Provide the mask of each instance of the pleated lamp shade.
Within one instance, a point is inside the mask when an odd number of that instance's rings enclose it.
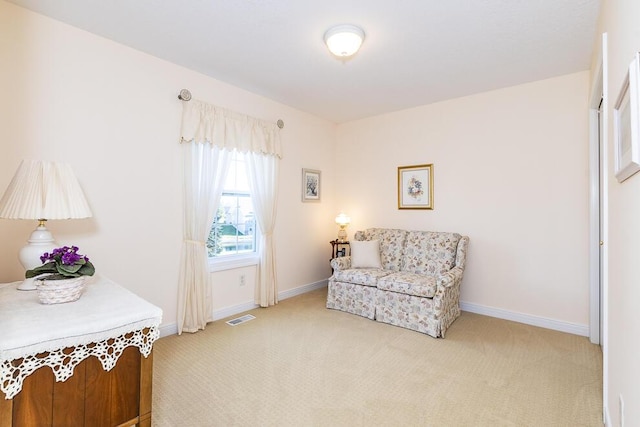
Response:
[[[76,177],[68,164],[60,162],[33,160],[24,160],[21,164],[0,202],[0,218],[13,219],[75,219],[92,217],[91,211]]]

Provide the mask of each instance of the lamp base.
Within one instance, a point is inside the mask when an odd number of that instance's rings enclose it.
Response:
[[[26,279],[17,286],[17,290],[25,291],[29,291],[36,290],[35,282],[35,278],[28,278],[30,279]]]
[[[40,258],[43,254],[52,252],[57,246],[57,245],[52,235],[45,226],[45,220],[40,220],[38,227],[31,234],[27,245],[20,250],[19,259],[25,270],[30,270],[43,264]],[[32,277],[31,279],[25,279],[22,284],[19,285],[17,289],[22,290],[36,290],[34,280]]]

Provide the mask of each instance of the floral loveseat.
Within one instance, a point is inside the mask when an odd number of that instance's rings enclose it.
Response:
[[[356,233],[351,244],[351,256],[335,258],[330,262],[334,272],[328,283],[327,308],[340,310],[428,334],[434,337],[444,337],[446,330],[460,314],[459,303],[460,285],[463,275],[469,238],[456,233],[400,230],[394,229],[371,228]]]

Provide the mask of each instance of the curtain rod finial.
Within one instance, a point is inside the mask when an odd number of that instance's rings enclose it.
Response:
[[[280,119],[279,120],[278,118],[277,123],[278,128],[283,129],[284,127],[284,121]]]
[[[179,94],[178,97],[178,99],[185,101],[187,101],[191,100],[192,96],[190,91],[186,89],[182,89]]]

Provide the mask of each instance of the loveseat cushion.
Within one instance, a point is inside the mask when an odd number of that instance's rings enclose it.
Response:
[[[381,263],[379,245],[379,240],[366,240],[364,241],[353,241],[350,246],[351,260],[351,268],[380,268],[382,267]]]
[[[356,233],[356,238],[364,236],[364,240],[379,240],[380,255],[382,268],[386,270],[399,271],[401,268],[403,251],[408,231],[399,229],[369,228],[363,232]]]
[[[378,279],[377,284],[378,289],[390,291],[414,296],[432,298],[435,296],[437,285],[436,277],[427,275],[407,272],[395,272]]]
[[[455,266],[455,262],[458,243],[462,236],[456,233],[442,232],[410,231],[407,236],[402,264],[401,271],[419,274],[426,274],[432,276],[438,276],[443,274],[450,270]]]
[[[378,283],[379,278],[384,277],[392,272],[380,269],[372,268],[359,268],[357,269],[336,270],[334,273],[333,280],[340,282],[356,284],[375,287]]]

